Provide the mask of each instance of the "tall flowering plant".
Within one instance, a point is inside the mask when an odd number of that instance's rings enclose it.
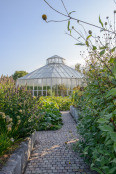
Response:
[[[3,138],[3,134],[5,139],[6,136],[5,143],[7,138],[13,140],[17,140],[18,138],[22,138],[27,136],[31,134],[35,129],[38,123],[38,109],[37,100],[34,96],[33,98],[32,95],[30,91],[28,91],[26,87],[15,87],[15,83],[11,76],[9,77],[1,76],[0,81],[0,139]],[[3,147],[3,144],[0,145]]]

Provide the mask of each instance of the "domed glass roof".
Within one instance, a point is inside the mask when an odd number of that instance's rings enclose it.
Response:
[[[66,65],[65,63],[65,59],[60,57],[56,55],[54,56],[53,56],[47,59],[46,64],[46,65],[28,74],[23,77],[19,78],[20,79],[24,80],[29,79],[35,79],[52,78],[75,78],[73,79],[78,78],[82,78],[83,76],[84,75],[79,72],[78,72],[72,68]]]

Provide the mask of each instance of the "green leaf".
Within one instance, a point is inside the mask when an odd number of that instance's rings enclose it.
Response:
[[[69,25],[70,27],[70,19],[68,22],[68,27],[67,25],[68,32],[70,30]]]
[[[111,52],[114,52],[116,48],[115,46],[112,50],[111,48]]]
[[[116,77],[116,59],[114,59],[114,65],[112,71],[115,77]]]
[[[101,118],[96,122],[101,123],[108,123],[109,121],[103,118]]]
[[[115,158],[110,162],[116,163],[116,158]]]
[[[104,54],[105,53],[105,49],[100,52],[100,56]]]
[[[105,49],[109,47],[107,46],[102,46],[104,47],[100,47],[100,49]]]
[[[73,13],[77,11],[72,11],[68,14],[71,15],[69,14]]]
[[[97,48],[97,47],[93,45],[93,50],[96,50]]]
[[[106,97],[109,97],[111,95],[112,96],[116,96],[116,88],[112,88],[107,94]]]
[[[111,139],[106,142],[105,143],[106,147],[107,146],[112,144],[112,140]]]
[[[112,127],[111,127],[108,125],[102,125],[104,126],[99,126],[100,130],[108,132],[106,131],[111,132],[113,131]]]
[[[107,62],[111,63],[114,63],[115,59],[116,58],[111,57],[109,61]]]
[[[103,28],[103,21],[102,23],[101,19],[99,15],[99,22]]]
[[[89,45],[89,43],[86,39],[86,42],[85,42],[88,47]]]
[[[86,44],[81,43],[77,43],[74,45],[78,45],[83,46]]]
[[[116,142],[116,133],[114,132],[110,132],[110,136],[113,141]]]
[[[115,170],[116,172],[116,167],[113,167],[109,172],[110,174],[114,174]]]
[[[113,114],[111,112],[110,114],[104,115],[106,119],[108,119],[109,120],[112,116]]]
[[[93,167],[91,169],[96,171],[101,174],[103,174],[103,173],[100,169]]]
[[[87,36],[86,40],[87,40],[93,35],[88,35],[90,36]]]

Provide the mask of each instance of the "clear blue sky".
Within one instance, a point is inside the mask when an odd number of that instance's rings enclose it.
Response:
[[[55,19],[53,20],[64,19],[59,15],[57,14],[48,7],[43,0],[0,0],[0,75],[4,74],[5,75],[9,75],[13,74],[17,70],[24,70],[30,72],[42,66],[46,63],[46,59],[54,55],[58,55],[67,59],[68,64],[72,65],[83,62],[80,56],[80,52],[83,48],[78,46],[73,45],[77,42],[70,37],[65,34],[65,31],[67,31],[67,22],[63,23],[45,23],[41,17],[43,13],[47,14],[48,20]],[[66,6],[68,11],[77,11],[73,15],[78,18],[95,24],[99,25],[98,20],[99,14],[105,23],[105,17],[108,15],[113,22],[113,12],[116,6],[112,0],[63,0]],[[48,0],[48,2],[51,2],[54,7],[63,12],[65,12],[61,4],[61,0]],[[97,32],[96,28],[92,30]],[[87,29],[90,29],[90,27],[86,26]]]

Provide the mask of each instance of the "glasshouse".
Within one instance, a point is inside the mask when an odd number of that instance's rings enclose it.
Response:
[[[33,96],[50,96],[48,95],[63,96],[70,95],[77,86],[82,86],[83,84],[84,75],[81,73],[70,67],[65,64],[65,59],[55,55],[51,57],[46,60],[46,65],[22,77],[17,80],[17,85],[22,86],[27,85],[27,88],[32,91]]]

